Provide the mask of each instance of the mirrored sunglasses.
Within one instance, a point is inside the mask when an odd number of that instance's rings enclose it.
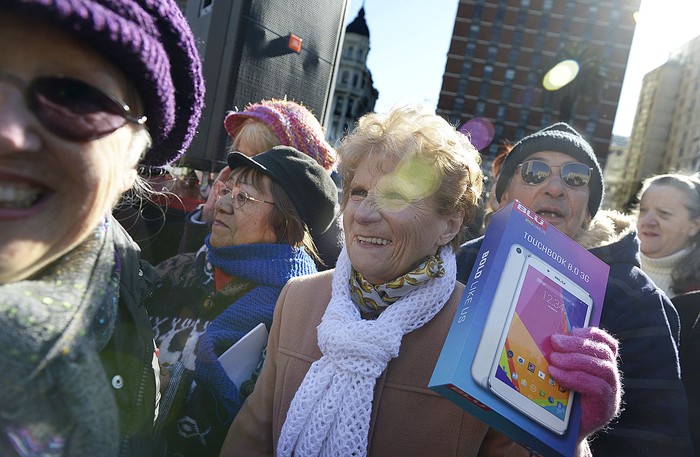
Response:
[[[519,165],[522,180],[526,183],[532,185],[538,185],[544,182],[550,175],[552,168],[559,168],[560,175],[563,182],[568,186],[574,188],[578,188],[586,186],[589,182],[591,177],[592,168],[584,164],[577,162],[572,162],[564,164],[560,166],[551,166],[546,162],[539,160],[528,160]]]
[[[130,107],[124,102],[78,79],[56,76],[37,77],[29,82],[8,73],[0,72],[0,80],[8,81],[22,88],[24,92],[24,97],[28,107],[46,129],[52,133],[66,140],[78,142],[89,141],[103,137],[124,126],[128,122],[143,126],[146,121],[146,116],[136,117],[132,115]]]

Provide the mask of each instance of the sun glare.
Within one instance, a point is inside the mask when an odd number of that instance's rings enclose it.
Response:
[[[671,52],[700,34],[700,29],[697,20],[700,15],[700,0],[643,0],[639,11],[635,15],[639,45],[645,49],[645,55],[651,53],[660,57],[658,64],[664,63]]]
[[[579,64],[574,60],[569,59],[560,62],[547,72],[543,79],[543,87],[547,90],[552,91],[560,89],[575,79],[579,71]]]

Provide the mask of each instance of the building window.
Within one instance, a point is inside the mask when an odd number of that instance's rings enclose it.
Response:
[[[340,116],[342,113],[343,97],[340,97],[340,96],[336,98],[334,110],[334,114]]]
[[[508,80],[513,80],[515,75],[515,70],[511,69],[507,69],[505,72],[505,79]]]
[[[339,135],[338,129],[339,125],[338,121],[333,121],[332,123],[331,130],[333,137],[333,138],[337,138]]]
[[[343,71],[342,73],[341,80],[341,84],[346,85],[348,84],[349,79],[349,75],[348,71]]]
[[[496,22],[498,23],[502,23],[504,18],[505,12],[505,8],[498,8],[496,12]]]
[[[466,56],[469,60],[470,59],[473,57],[475,51],[476,45],[474,42],[468,42],[466,48],[467,49]]]
[[[346,113],[346,117],[353,119],[354,119],[355,115],[354,114],[354,108],[355,102],[353,99],[349,99],[348,101]]]
[[[364,51],[363,49],[359,48],[358,47],[357,54],[357,60],[358,62],[362,62],[363,61]]]
[[[351,59],[354,53],[354,47],[352,46],[351,45],[348,49],[347,53],[347,57]]]
[[[352,86],[353,88],[357,88],[358,84],[358,74],[356,73],[353,74],[352,82]]]

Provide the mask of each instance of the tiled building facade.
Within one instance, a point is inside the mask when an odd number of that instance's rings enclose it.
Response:
[[[616,111],[635,26],[633,15],[638,9],[641,0],[460,0],[444,75],[437,112],[456,124],[478,119],[487,121],[491,126],[493,142],[481,149],[487,161],[496,155],[499,145],[505,140],[513,142],[547,125],[562,120],[569,122],[590,141],[602,163],[607,156]],[[575,86],[555,91],[544,90],[542,82],[545,75],[555,64],[567,58],[577,60],[580,65],[578,76],[571,84],[585,83],[572,93],[579,93],[570,119],[562,119],[563,94]]]

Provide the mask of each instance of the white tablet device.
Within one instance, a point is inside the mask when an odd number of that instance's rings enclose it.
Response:
[[[500,279],[493,297],[492,303],[475,354],[471,367],[471,374],[475,381],[488,390],[488,378],[497,352],[504,325],[514,301],[514,295],[521,275],[524,270],[523,266],[527,257],[532,255],[520,245],[514,244],[509,251]]]
[[[564,434],[567,430],[574,394],[558,384],[548,373],[549,357],[551,350],[550,335],[557,333],[570,334],[572,327],[585,327],[589,321],[593,304],[591,296],[567,277],[555,270],[535,255],[530,255],[526,259],[519,279],[511,308],[498,345],[498,350],[488,377],[488,383],[491,391],[523,413],[558,434]]]

